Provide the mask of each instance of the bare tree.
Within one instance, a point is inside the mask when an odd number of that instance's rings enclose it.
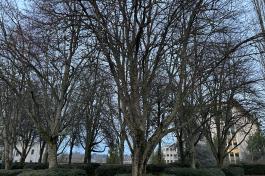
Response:
[[[73,5],[65,6],[65,8],[72,12],[72,16],[68,18],[70,21],[64,22],[52,23],[49,20],[54,20],[52,14],[47,15],[46,10],[48,9],[42,8],[45,4],[39,3],[35,5],[34,18],[18,17],[21,19],[15,21],[13,25],[16,27],[17,31],[9,31],[7,27],[3,27],[4,35],[3,41],[5,45],[5,58],[13,61],[15,60],[24,66],[24,71],[27,71],[27,85],[32,88],[28,92],[28,96],[31,97],[31,101],[30,106],[26,108],[28,114],[42,138],[47,142],[49,153],[49,167],[57,167],[57,142],[58,138],[63,131],[67,122],[64,115],[68,108],[68,100],[74,87],[83,59],[74,55],[78,47],[80,27],[80,23],[77,16],[73,13],[75,6]],[[40,21],[43,19],[50,19],[43,23]]]

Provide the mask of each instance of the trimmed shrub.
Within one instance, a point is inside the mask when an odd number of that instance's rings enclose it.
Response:
[[[172,167],[183,168],[190,168],[190,164],[186,162],[182,163],[183,162],[175,162],[171,163],[165,164],[170,166]],[[201,166],[199,161],[195,161],[197,162],[195,164],[196,168],[200,168]]]
[[[38,170],[28,171],[20,173],[18,176],[86,176],[86,172],[84,170],[78,169],[66,169],[58,168],[56,169],[52,169]]]
[[[0,176],[16,176],[24,171],[26,171],[22,169],[12,170],[6,170],[0,169]],[[28,169],[27,171],[29,171]]]
[[[147,165],[146,170],[147,173],[161,173],[165,171],[167,169],[171,168],[175,168],[176,166],[172,164],[149,164],[151,165]]]
[[[222,170],[214,168],[206,169],[200,169],[184,168],[169,168],[171,169],[166,169],[165,174],[173,174],[177,176],[225,176],[225,175],[222,171]]]
[[[146,174],[143,176],[176,176],[174,175],[160,174],[159,175],[147,174]],[[131,176],[131,174],[116,174],[118,175],[114,175],[117,176]]]
[[[226,167],[228,168],[223,168],[222,170],[225,174],[227,176],[244,176],[244,169],[240,167]]]
[[[96,176],[113,176],[119,174],[131,174],[132,170],[131,167],[133,166],[129,165],[111,164],[112,165],[108,164],[109,165],[103,165],[97,168],[96,171]],[[151,165],[147,165],[146,170],[147,173],[150,174],[154,174],[163,173],[166,169],[173,168],[173,165],[161,164],[162,165],[156,164],[149,164]]]
[[[39,170],[44,169],[48,169],[48,164],[40,163],[25,163],[24,168],[25,169]]]
[[[263,164],[234,164],[229,166],[230,167],[239,167],[243,168],[245,175],[265,175],[265,165]]]
[[[15,162],[16,163],[12,163],[11,169],[23,169],[25,165],[25,163]]]
[[[68,165],[68,164],[63,165],[59,165],[59,168],[74,169],[80,169],[85,170],[87,175],[90,176],[94,176],[95,174],[95,170],[101,165],[97,163],[86,164],[82,164],[76,163],[77,164],[72,164]]]
[[[48,168],[48,164],[38,163],[26,163],[14,162],[16,163],[12,163],[11,169],[13,170],[14,169],[34,169],[32,170],[46,169]],[[4,168],[4,164],[2,165],[1,163],[0,166],[3,170]]]
[[[130,174],[132,170],[131,169],[131,165],[127,165],[111,164],[106,164],[101,166],[96,169],[95,174],[97,176],[113,176],[119,174]]]

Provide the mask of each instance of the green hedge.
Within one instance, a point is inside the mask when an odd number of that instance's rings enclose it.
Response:
[[[101,165],[97,163],[85,164],[77,163],[79,164],[72,164],[68,165],[68,164],[63,165],[59,165],[59,168],[74,169],[78,169],[85,170],[87,175],[90,176],[94,176],[95,174],[95,170]]]
[[[27,169],[31,169],[35,170],[48,169],[48,164],[40,163],[25,163],[24,167],[22,168]]]
[[[182,165],[177,165],[170,163],[172,164],[153,164],[147,165],[146,169],[147,173],[155,173],[153,174],[159,173],[163,173],[166,169],[173,168],[182,167]]]
[[[118,175],[114,175],[117,176],[131,176],[131,174],[116,174]],[[145,175],[143,176],[157,176],[157,175],[147,174]],[[173,175],[167,175],[161,174],[163,175],[158,175],[160,176],[175,176]]]
[[[96,172],[96,176],[113,176],[116,174],[127,174],[132,172],[131,165],[110,164],[109,164],[105,164],[97,168],[95,174]],[[173,168],[183,167],[187,167],[186,165],[182,165],[177,163],[172,163],[168,164],[151,164],[147,165],[146,170],[146,172],[152,174],[163,173],[166,169]]]
[[[164,164],[162,165],[148,165],[146,169],[147,174],[162,175],[169,176],[167,175],[186,176],[225,176],[225,175],[222,171],[222,170],[216,168],[204,169],[198,169],[184,168],[172,167],[175,165],[168,165]],[[117,176],[117,175],[121,176],[125,176],[130,175],[132,171],[131,166],[132,165],[124,165],[114,164],[110,165],[103,165],[97,168],[95,174],[97,176]]]
[[[131,165],[127,165],[113,164],[105,164],[107,165],[103,165],[97,168],[95,172],[96,176],[113,176],[119,174],[130,174],[132,170],[131,167]]]
[[[225,175],[222,170],[216,168],[202,169],[183,168],[168,168],[170,169],[166,169],[164,173],[167,174],[172,174],[176,176],[225,176]]]
[[[11,170],[8,170],[0,169],[0,176],[16,176],[24,171],[26,171],[22,169]],[[29,170],[25,170],[27,171],[29,171]]]
[[[265,175],[265,165],[263,164],[235,164],[228,166],[231,167],[239,167],[243,168],[245,174],[248,175]]]
[[[132,171],[131,165],[127,165],[113,164],[105,164],[107,165],[103,165],[97,168],[95,172],[96,176],[113,176],[119,174],[130,174]],[[151,165],[147,165],[146,170],[147,173],[154,174],[163,173],[166,169],[173,168],[174,165],[170,165],[164,164],[160,165],[156,164],[149,164]]]
[[[222,169],[226,176],[244,176],[244,169],[240,167],[226,167],[228,168],[224,168]]]
[[[56,169],[52,169],[38,170],[28,171],[24,171],[17,176],[87,176],[86,172],[84,170],[78,169],[67,169],[60,168]]]
[[[46,169],[48,168],[48,164],[38,163],[25,163],[15,162],[17,163],[12,163],[11,167],[12,171],[14,169],[34,169],[32,170]],[[4,169],[4,164],[0,164],[0,168]]]

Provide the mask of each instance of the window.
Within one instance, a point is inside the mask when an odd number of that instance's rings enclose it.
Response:
[[[169,155],[172,157],[172,154]]]
[[[166,155],[169,156],[169,154]]]
[[[168,149],[170,148],[166,148],[166,151],[170,150]]]
[[[35,154],[34,153],[34,149],[31,150],[31,155]]]
[[[239,157],[239,153],[235,153],[235,156],[238,157]]]
[[[174,157],[177,158],[177,154],[174,154]]]
[[[167,163],[169,163],[169,160],[167,160]]]
[[[170,160],[170,163],[172,163],[172,160]]]
[[[234,155],[231,151],[230,156],[231,157],[235,156]]]
[[[171,151],[174,149],[170,148],[170,152]]]
[[[236,146],[237,146],[237,142],[234,142],[233,145]]]
[[[32,163],[32,160],[30,160],[30,163]]]

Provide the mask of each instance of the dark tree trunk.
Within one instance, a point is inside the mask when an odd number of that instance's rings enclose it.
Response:
[[[143,157],[145,157],[144,152],[146,148],[145,138],[144,136],[144,132],[140,131],[139,131],[137,136],[136,136],[133,150],[132,163],[132,176],[141,176],[145,174],[146,168],[146,158]]]
[[[92,159],[91,154],[92,152],[90,148],[88,148],[85,150],[84,163],[89,164],[91,163],[91,157]]]
[[[157,103],[158,108],[157,115],[157,126],[159,127],[161,124],[161,118],[160,120],[161,116],[161,103],[159,97]],[[162,162],[162,144],[161,140],[159,140],[158,147],[158,163],[161,164]],[[160,91],[158,88],[158,96],[160,95]]]
[[[48,158],[49,168],[56,168],[58,167],[57,158],[57,138],[53,138],[50,142],[49,140],[48,147]]]
[[[5,170],[7,170],[11,169],[12,163],[12,151],[13,149],[11,144],[10,146],[10,143],[6,140],[4,140],[4,158]]]
[[[219,151],[217,154],[216,161],[217,159],[217,167],[219,168],[223,168],[224,164],[224,158],[222,152]]]
[[[178,135],[177,134],[178,146],[177,144],[178,148],[178,151],[179,155],[180,163],[184,165],[186,161],[185,153],[184,149],[183,134],[182,130],[181,129]]]
[[[123,164],[124,160],[124,147],[125,137],[126,133],[124,129],[123,131],[122,129],[120,137],[119,150],[119,160],[120,164]]]
[[[195,152],[194,139],[194,137],[193,136],[189,136],[187,142],[186,142],[188,146],[187,146],[188,162],[190,167],[192,168],[196,168]]]
[[[46,144],[46,142],[43,142],[42,146],[40,143],[40,154],[39,152],[40,155],[38,161],[38,163],[41,163],[43,159],[43,155]]]
[[[45,150],[44,154],[42,158],[42,163],[43,163],[47,164],[48,162],[48,145],[46,144]]]
[[[73,136],[70,143],[70,148],[69,157],[68,164],[71,164],[72,160],[72,154],[74,146],[74,145],[75,140]]]
[[[163,157],[162,156],[162,143],[160,139],[158,146],[158,163],[161,164],[162,164]]]
[[[142,157],[143,157],[143,155],[141,147],[135,147],[134,150],[134,152],[132,160],[132,176],[141,176],[146,173],[143,172],[145,172],[145,168],[144,161]]]
[[[20,163],[24,164],[26,159],[27,155],[26,149],[22,149],[20,161]]]

